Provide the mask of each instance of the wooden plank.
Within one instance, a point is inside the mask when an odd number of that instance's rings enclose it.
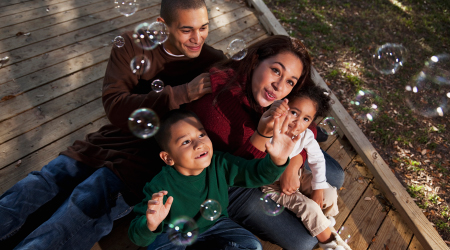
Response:
[[[235,5],[237,9],[231,10],[230,11],[230,12],[224,14],[213,18],[210,18],[209,27],[209,32],[208,38],[211,37],[211,31],[213,31],[230,23],[230,19],[234,21],[253,14],[254,13],[247,8],[243,8],[238,5]]]
[[[6,5],[5,4],[1,4],[2,8],[0,10],[0,16],[5,16],[14,14],[31,10],[45,6],[48,6],[53,5],[59,3],[69,1],[67,0],[46,0],[42,1],[35,0],[31,1],[9,1],[10,3]],[[1,1],[4,2],[9,2],[7,1]]]
[[[0,148],[2,143],[27,132],[43,124],[59,117],[72,110],[101,97],[101,88],[103,79],[99,79],[71,92],[65,93],[63,95],[48,102],[41,104],[38,109],[31,109],[37,105],[32,105],[29,110],[2,122],[0,122]],[[44,92],[43,97],[36,97],[36,99],[43,98],[47,93]]]
[[[332,115],[336,120],[339,126],[351,143],[355,149],[367,165],[383,190],[386,197],[391,201],[422,244],[425,249],[443,249],[448,250],[447,246],[428,220],[423,214],[398,180],[376,150],[345,109],[334,94],[331,94],[331,98],[336,102],[332,106]],[[313,80],[323,88],[329,89],[326,84],[314,68],[315,78]]]
[[[93,3],[100,1],[98,0],[75,0],[63,2],[48,6],[44,5],[41,7],[31,10],[11,15],[5,15],[0,18],[0,28],[19,23],[31,20],[40,18],[46,16],[55,14],[61,12],[67,11],[83,6],[89,5]],[[49,7],[49,11],[45,10]],[[12,5],[11,8],[15,8]]]
[[[65,22],[85,16],[87,16],[93,12],[94,9],[97,12],[105,10],[111,8],[111,2],[107,1],[102,1],[88,6],[84,6],[67,11],[43,17],[39,19],[39,23],[33,20],[12,25],[2,28],[0,28],[0,40],[11,37],[15,37],[18,32],[22,32],[24,33],[31,32],[31,35],[35,35],[34,31],[48,27],[54,25]]]
[[[34,0],[4,0],[0,2],[0,7],[8,6],[10,5],[22,3],[29,2],[33,1]]]
[[[373,197],[378,194],[372,187],[370,184],[347,219],[344,224],[340,229],[340,234],[341,238],[348,241],[349,246],[353,249],[367,249],[378,229],[386,216],[386,213],[377,199],[366,200],[365,197]]]
[[[288,34],[284,29],[283,27],[278,21],[262,0],[247,0],[248,4],[256,9],[258,13],[257,15],[262,24],[269,32],[270,33],[274,35],[284,35],[288,36]]]
[[[97,120],[92,120],[92,122],[84,125],[83,127],[76,131],[61,138],[42,148],[38,148],[32,153],[21,158],[22,164],[18,167],[16,167],[16,162],[7,166],[7,167],[0,170],[0,194],[2,194],[17,182],[25,177],[30,172],[39,170],[49,162],[58,156],[59,152],[63,151],[67,147],[73,144],[74,140],[83,140],[86,134],[99,130],[103,126],[110,123],[105,116]],[[67,122],[67,120],[62,122]]]
[[[249,15],[245,17],[236,21],[230,20],[231,21],[230,23],[215,30],[211,32],[206,41],[207,44],[214,44],[226,38],[231,34],[233,34],[237,33],[243,29],[245,29],[255,25],[259,23],[257,18],[253,15]]]
[[[408,248],[408,250],[424,250],[424,249],[419,241],[416,236],[414,236]]]
[[[0,103],[0,109],[4,111],[0,113],[0,121],[3,121],[20,113],[37,106],[45,102],[81,87],[89,83],[97,80],[103,77],[107,64],[106,60],[101,63],[62,78],[50,83],[34,89],[30,88],[23,91],[28,91],[26,94],[16,96],[16,97]],[[48,69],[42,70],[40,78],[35,77],[36,83],[34,84],[46,83],[46,80],[55,80],[49,77],[59,78],[61,73],[62,76],[68,74],[65,69],[70,70],[69,65],[65,63]],[[87,59],[83,60],[84,57],[80,57],[79,64],[75,64],[73,70],[76,70],[83,67],[83,62],[89,65],[91,61]],[[18,79],[15,83],[21,83],[31,78],[33,80],[33,75],[40,75],[37,73],[23,79]],[[109,49],[104,49],[103,52],[108,53]],[[101,86],[100,82],[97,89],[100,90]],[[27,84],[24,84],[23,88],[27,88]],[[69,63],[74,63],[74,61],[69,61]],[[31,91],[27,90],[32,89]]]
[[[225,53],[227,52],[227,48],[229,44],[232,40],[237,39],[237,38],[242,39],[248,44],[250,43],[254,40],[266,34],[266,32],[259,23],[238,33],[232,34],[231,34],[226,38],[216,43],[212,44],[209,45],[211,45],[215,48],[221,50]]]
[[[384,250],[388,249],[397,250],[406,250],[412,238],[412,231],[408,227],[403,221],[398,213],[394,210],[390,210],[387,217],[383,222],[375,237],[375,240],[370,244],[369,250]]]
[[[104,109],[102,107],[101,99],[97,99],[83,106],[68,113],[60,119],[55,119],[20,136],[1,144],[0,161],[0,169],[7,167],[7,166],[45,146],[50,144],[54,141],[81,128],[91,121],[99,119],[105,115]]]

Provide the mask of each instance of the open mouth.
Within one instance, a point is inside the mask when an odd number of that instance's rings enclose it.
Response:
[[[208,151],[206,151],[200,154],[200,155],[195,158],[196,159],[202,158],[207,156],[208,155]]]
[[[266,90],[266,99],[268,99],[270,101],[274,101],[276,99],[276,95],[271,91]]]

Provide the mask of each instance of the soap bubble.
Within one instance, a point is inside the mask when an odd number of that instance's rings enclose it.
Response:
[[[318,125],[318,127],[321,127],[326,135],[333,135],[337,133],[338,127],[336,122],[334,118],[332,117],[325,117]]]
[[[119,13],[127,17],[133,15],[138,9],[139,4],[138,6],[137,0],[116,0],[114,1],[115,7]]]
[[[132,113],[128,119],[128,126],[131,132],[137,137],[144,139],[146,139],[156,134],[159,128],[160,124],[159,118],[153,110],[146,108],[141,108],[136,110]]]
[[[358,119],[366,121],[373,121],[374,119],[377,115],[379,111],[380,96],[379,98],[379,96],[375,94],[375,92],[368,90],[360,90],[356,95],[355,99],[349,102],[352,104]]]
[[[125,41],[123,37],[122,36],[118,36],[114,38],[113,42],[116,47],[119,48],[123,47],[125,45]]]
[[[160,44],[164,43],[168,38],[169,33],[167,28],[165,24],[161,22],[157,22],[149,23],[145,22],[136,26],[134,30],[133,37],[135,43],[142,48],[146,50],[151,50],[155,48]]]
[[[164,82],[161,80],[158,79],[154,80],[151,84],[152,90],[156,92],[159,92],[163,90],[164,88]]]
[[[198,236],[199,231],[196,222],[191,218],[184,216],[180,216],[182,217],[177,218],[170,223],[169,224],[168,236],[172,243],[179,246],[185,246],[193,244],[196,240]]]
[[[233,39],[235,40],[231,41],[227,48],[228,53],[231,59],[237,61],[241,60],[246,56],[247,52],[246,42],[241,39]]]
[[[215,200],[211,199],[208,199],[202,203],[200,207],[200,211],[203,217],[208,220],[213,221],[219,218],[221,214],[222,210],[222,208],[219,202]]]
[[[262,208],[264,213],[270,216],[276,216],[282,213],[285,207],[281,205],[272,200],[272,198],[280,197],[280,193],[278,192],[269,192],[264,194],[263,195],[260,199],[261,203],[260,204]]]
[[[148,71],[150,67],[150,62],[146,56],[144,55],[138,55],[133,58],[130,63],[130,67],[133,73],[136,74],[141,75]]]
[[[376,70],[383,74],[393,74],[397,72],[400,66],[403,66],[406,61],[407,54],[407,50],[403,46],[399,44],[395,44],[387,43],[377,48],[376,52],[373,55],[373,64]]]
[[[426,62],[424,67],[420,73],[412,79],[411,84],[406,86],[406,100],[409,107],[416,113],[428,117],[444,116],[450,109],[450,55],[446,54],[440,54],[442,55],[433,56]]]

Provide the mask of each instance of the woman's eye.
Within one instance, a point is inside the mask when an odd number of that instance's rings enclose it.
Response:
[[[199,135],[199,138],[205,137],[206,135],[207,134],[203,133]]]
[[[190,143],[190,140],[185,140],[187,141],[183,141],[182,144],[182,145],[186,145]]]
[[[294,86],[295,85],[293,81],[287,81],[290,86]]]
[[[278,69],[274,68],[272,68],[272,71],[278,75],[280,75],[280,71]]]

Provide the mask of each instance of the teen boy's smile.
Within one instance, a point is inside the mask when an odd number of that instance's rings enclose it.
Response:
[[[195,117],[188,117],[173,124],[170,128],[170,133],[171,137],[168,143],[168,150],[161,152],[161,158],[169,165],[173,166],[180,173],[187,176],[200,174],[204,169],[210,165],[213,153],[213,148],[211,140],[209,139],[203,126]]]

